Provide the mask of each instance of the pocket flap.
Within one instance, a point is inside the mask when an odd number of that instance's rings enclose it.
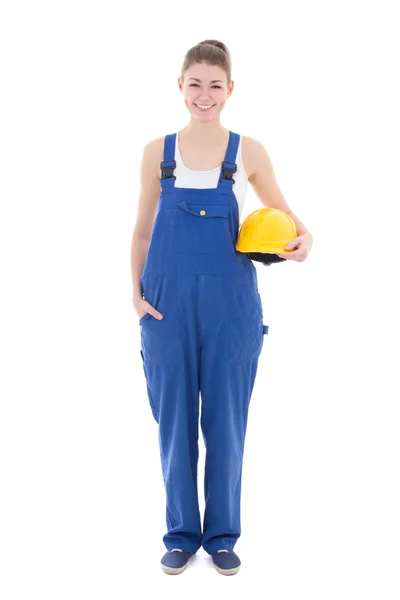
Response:
[[[191,203],[187,203],[186,201],[182,201],[177,203],[178,206],[187,211],[201,218],[208,217],[228,217],[230,209],[230,205],[202,205],[198,203],[195,204]]]

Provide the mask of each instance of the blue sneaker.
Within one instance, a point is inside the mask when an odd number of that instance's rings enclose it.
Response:
[[[192,554],[186,551],[179,549],[172,549],[164,554],[161,560],[161,566],[164,572],[168,574],[178,574],[182,573],[185,569],[189,560],[192,556]]]
[[[212,560],[217,571],[224,575],[233,575],[237,573],[240,568],[241,562],[239,558],[233,549],[228,549],[224,550],[220,550],[212,554]]]

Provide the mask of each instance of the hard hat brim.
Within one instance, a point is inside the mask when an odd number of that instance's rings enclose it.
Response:
[[[251,253],[246,253],[249,258],[254,261],[260,262],[265,265],[269,265],[275,263],[282,262],[286,262],[288,259],[281,257],[276,254],[269,253],[249,252]]]

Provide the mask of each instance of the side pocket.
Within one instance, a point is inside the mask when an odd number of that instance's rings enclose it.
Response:
[[[261,321],[263,317],[263,309],[261,296],[259,291],[257,287],[256,294],[256,298],[259,310],[261,317]]]
[[[172,368],[182,362],[183,354],[183,347],[179,333],[180,323],[177,300],[177,276],[168,276],[160,273],[144,283],[144,289],[145,299],[158,311],[163,315],[163,319],[157,319],[147,312],[140,322],[140,334],[141,346],[144,356],[144,361],[148,372],[159,380],[160,373],[152,372],[155,366]]]
[[[153,316],[149,313],[146,313],[146,314],[142,316],[139,320],[139,325],[141,325],[145,319],[150,317]]]
[[[156,309],[157,296],[158,298],[157,292],[158,274],[151,276],[142,276],[141,280],[142,292],[142,297],[150,304]],[[140,327],[144,321],[150,318],[154,318],[150,313],[146,313],[137,321]]]

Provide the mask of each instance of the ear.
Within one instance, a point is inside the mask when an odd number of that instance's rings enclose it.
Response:
[[[232,94],[234,87],[234,80],[232,80],[231,83],[231,87],[229,89],[228,93],[228,97]]]

